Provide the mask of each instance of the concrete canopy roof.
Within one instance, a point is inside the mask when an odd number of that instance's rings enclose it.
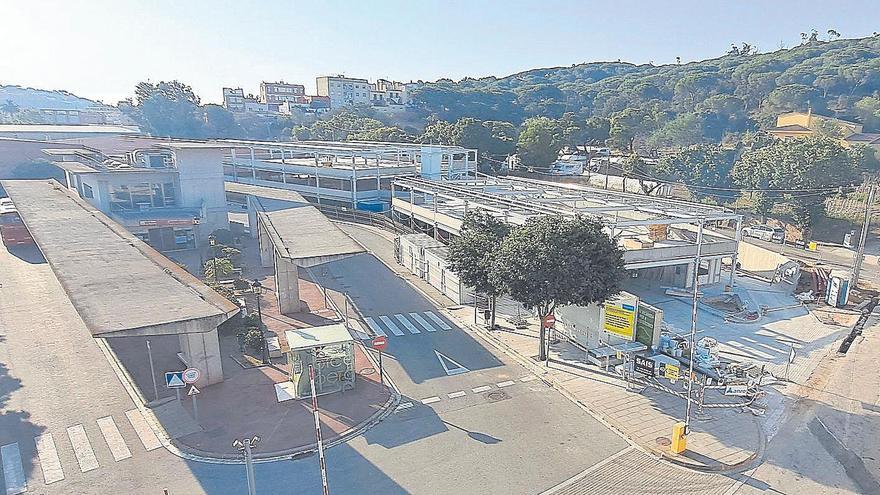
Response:
[[[238,307],[141,241],[96,209],[54,181],[35,180],[21,181],[1,181],[5,189],[14,202],[25,224],[92,335],[98,337],[200,333],[212,330],[238,311]]]
[[[342,323],[322,326],[298,329],[294,330],[288,330],[284,333],[291,350],[312,348],[318,346],[330,345],[353,341],[354,340],[346,327]]]
[[[279,256],[292,262],[298,266],[306,268],[366,252],[365,248],[335,225],[313,206],[306,206],[267,212],[258,212],[261,222],[264,226]]]
[[[252,196],[260,198],[298,203],[305,205],[309,204],[305,198],[297,192],[292,190],[273,187],[261,186],[227,181],[225,184],[225,191],[228,192]]]

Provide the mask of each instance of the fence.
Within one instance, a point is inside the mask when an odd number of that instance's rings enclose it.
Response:
[[[389,230],[397,234],[410,234],[418,232],[408,227],[395,222],[387,215],[383,213],[370,212],[343,207],[328,205],[312,205],[317,207],[325,216],[334,220],[369,225]]]

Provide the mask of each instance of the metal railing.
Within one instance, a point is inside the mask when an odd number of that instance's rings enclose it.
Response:
[[[381,228],[392,231],[397,234],[412,234],[418,232],[409,227],[395,222],[386,214],[353,209],[349,208],[329,205],[312,205],[319,209],[324,215],[333,220],[362,224]]]

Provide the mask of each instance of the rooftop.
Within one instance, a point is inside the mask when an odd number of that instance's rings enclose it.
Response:
[[[329,261],[365,252],[365,248],[332,223],[314,206],[304,206],[268,212],[257,212],[261,219],[267,227],[268,232],[280,256],[293,262],[299,266],[308,267]]]
[[[99,211],[53,180],[13,180],[2,182],[39,248],[93,336],[118,336],[199,333],[211,330],[237,312],[239,308],[150,247]]]
[[[812,132],[812,130],[808,128],[801,125],[795,124],[790,125],[780,126],[769,128],[767,132]]]
[[[342,324],[334,324],[286,331],[285,336],[291,350],[312,348],[318,346],[330,345],[354,341],[347,328]]]

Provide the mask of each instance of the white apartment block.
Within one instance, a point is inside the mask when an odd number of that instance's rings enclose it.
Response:
[[[409,103],[409,95],[406,84],[401,82],[382,79],[378,79],[376,82],[371,84],[370,97],[370,103],[375,106],[398,105],[405,105]]]
[[[287,101],[291,101],[295,103],[299,102],[305,94],[305,89],[303,85],[287,83],[283,81],[277,82],[264,82],[260,83],[260,101],[271,106],[276,106]]]
[[[360,104],[367,105],[371,104],[370,97],[371,85],[367,79],[355,78],[350,78],[341,75],[337,76],[320,76],[316,78],[317,96],[325,96],[330,98],[330,108],[333,109],[348,105],[356,105]]]
[[[225,87],[222,89],[223,95],[223,105],[229,112],[243,112],[245,109],[245,96],[242,88],[229,88]]]

